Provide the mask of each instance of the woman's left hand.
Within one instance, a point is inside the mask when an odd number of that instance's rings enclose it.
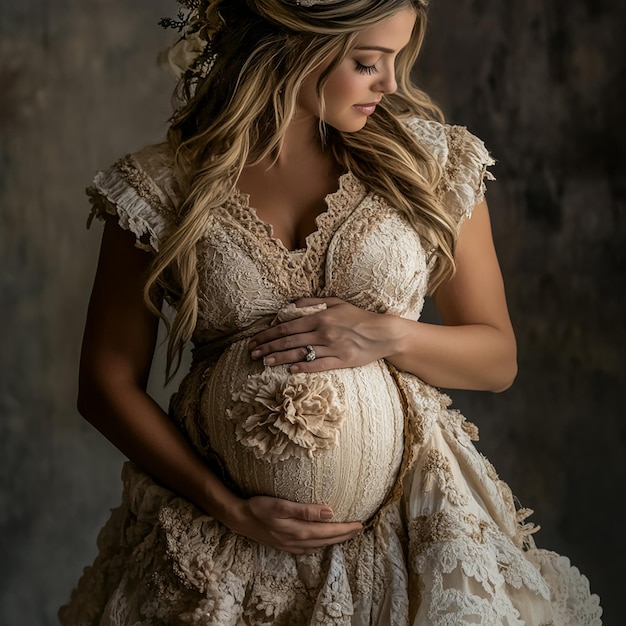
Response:
[[[299,307],[312,306],[325,303],[327,308],[317,313],[281,323],[255,336],[249,344],[253,360],[263,358],[266,365],[292,364],[290,372],[315,372],[333,369],[355,367],[381,359],[391,354],[394,316],[374,313],[361,309],[338,298],[301,298],[294,303]],[[315,352],[315,359],[307,362],[306,357],[309,352],[306,346],[311,346]]]

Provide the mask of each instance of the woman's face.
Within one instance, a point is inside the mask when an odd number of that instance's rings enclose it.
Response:
[[[409,43],[417,15],[413,9],[407,8],[363,31],[356,40],[355,45],[330,76],[323,89],[325,104],[325,110],[321,116],[316,90],[316,85],[327,64],[308,77],[303,84],[298,103],[300,112],[322,119],[327,124],[343,132],[354,132],[363,128],[369,115],[373,113],[376,105],[385,94],[392,93],[397,89],[395,74],[395,60],[400,50]]]

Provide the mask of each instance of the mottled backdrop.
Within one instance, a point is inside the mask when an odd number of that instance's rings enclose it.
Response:
[[[514,387],[503,394],[455,393],[456,402],[481,429],[481,447],[544,529],[536,536],[538,544],[567,554],[589,576],[605,607],[605,625],[624,623],[619,598],[623,588],[626,424],[620,400],[624,386],[626,233],[624,160],[625,45],[626,4],[604,0],[481,0],[434,0],[430,34],[416,75],[442,105],[450,121],[466,125],[485,140],[498,162],[489,194],[494,229],[520,345],[520,373]],[[66,599],[83,566],[95,556],[95,535],[119,497],[120,454],[79,417],[75,409],[77,360],[82,326],[99,243],[100,228],[84,231],[87,207],[83,191],[93,172],[125,153],[160,138],[166,129],[171,83],[155,66],[156,54],[171,38],[157,27],[158,18],[176,10],[172,0],[25,0],[0,3],[0,334],[0,625],[41,626],[55,623],[56,607]],[[168,394],[158,389],[163,367],[156,362],[152,386],[163,400]]]

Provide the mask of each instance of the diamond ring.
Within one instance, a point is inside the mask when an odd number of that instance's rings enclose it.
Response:
[[[306,354],[305,359],[307,362],[311,362],[315,360],[316,358],[316,353],[312,346],[307,344],[306,349]]]

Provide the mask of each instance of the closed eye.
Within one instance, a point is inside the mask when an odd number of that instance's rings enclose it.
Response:
[[[367,74],[369,75],[374,74],[378,71],[375,65],[364,65],[360,63],[357,61],[355,61],[356,65],[356,71],[363,74]]]

